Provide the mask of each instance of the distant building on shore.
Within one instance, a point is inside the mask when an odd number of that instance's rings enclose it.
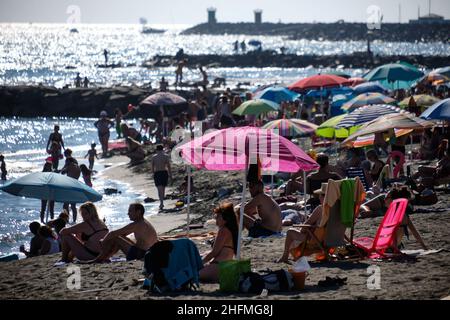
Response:
[[[262,23],[262,10],[260,9],[255,9],[254,12],[255,25],[256,23],[257,25]]]
[[[414,24],[450,24],[450,20],[446,19],[443,18],[445,17],[436,14],[430,13],[427,15],[417,17],[419,18],[414,20],[409,20],[409,23]]]
[[[216,8],[211,7],[207,9],[208,15],[208,24],[215,24],[217,23],[216,16]]]

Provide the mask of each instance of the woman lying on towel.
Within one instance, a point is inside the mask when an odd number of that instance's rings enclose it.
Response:
[[[213,244],[212,250],[203,255],[203,262],[206,266],[200,270],[200,280],[207,282],[219,282],[219,262],[233,259],[237,251],[238,233],[238,227],[237,218],[234,212],[234,207],[232,203],[227,202],[222,204],[214,210],[216,217],[216,224],[219,229]]]
[[[287,232],[285,243],[284,251],[282,256],[276,262],[288,262],[289,255],[291,247],[297,247],[307,239],[308,235],[307,231],[303,229],[297,230],[299,229],[291,228]],[[322,183],[322,188],[314,191],[314,194],[319,196],[320,201],[320,205],[315,208],[311,215],[305,223],[307,225],[318,226],[321,220],[322,216],[322,207],[325,195],[325,192],[327,187],[327,183]]]

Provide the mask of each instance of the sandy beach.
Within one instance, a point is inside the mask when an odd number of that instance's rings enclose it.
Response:
[[[438,192],[439,202],[433,206],[415,207],[417,212],[410,217],[429,248],[441,251],[400,261],[373,261],[368,259],[357,262],[310,262],[312,268],[306,281],[305,290],[268,295],[268,299],[441,299],[450,295],[450,286],[448,280],[450,276],[450,239],[448,235],[448,226],[450,222],[450,199],[444,191]],[[53,266],[61,258],[59,254],[0,264],[0,299],[93,299],[224,299],[263,299],[259,295],[227,294],[220,292],[218,284],[201,284],[198,293],[158,296],[149,294],[141,288],[143,262],[139,261],[89,265],[74,264],[81,268],[81,288],[77,290],[67,290],[68,273],[66,267],[75,265]],[[221,188],[235,189],[227,199],[239,203],[239,172],[217,172],[195,171],[193,175],[196,192],[191,212],[199,217],[192,222],[204,224],[204,228],[191,230],[191,236],[201,253],[210,249],[205,240],[212,237],[216,228],[211,221],[211,209],[220,201],[213,193]],[[275,237],[263,239],[253,239],[244,237],[242,256],[251,260],[252,269],[256,271],[287,269],[289,265],[274,262],[282,253],[285,237]],[[131,183],[133,187],[152,197],[154,193],[148,169],[149,161],[128,169],[123,157],[115,157],[104,161],[115,165],[101,174],[109,178]],[[185,223],[186,209],[174,214],[149,217],[161,236],[178,236],[185,232],[181,229],[169,231]],[[382,218],[378,217],[358,220],[355,227],[355,236],[373,236]],[[380,268],[381,281],[379,290],[370,290],[367,285],[368,267],[376,265]],[[347,284],[339,287],[319,287],[318,282],[328,276],[347,277]],[[412,237],[403,241],[406,250],[421,249]],[[174,167],[174,180],[179,182],[184,174],[183,167]]]

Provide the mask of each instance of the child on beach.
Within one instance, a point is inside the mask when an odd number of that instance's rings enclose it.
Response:
[[[44,225],[39,228],[39,234],[43,239],[42,246],[40,251],[40,255],[44,255],[57,253],[60,252],[60,245],[58,239],[57,241],[57,237],[49,226],[45,225]]]
[[[122,138],[121,124],[123,116],[123,115],[120,109],[118,108],[116,108],[115,111],[115,127],[117,135],[117,139]]]
[[[99,159],[97,153],[96,149],[96,145],[97,144],[93,143],[91,144],[91,148],[84,157],[84,158],[88,157],[89,164],[89,168],[91,171],[93,170],[95,158]]]
[[[41,226],[40,223],[35,221],[35,222],[30,223],[29,228],[30,232],[34,235],[30,242],[30,249],[29,251],[25,250],[25,246],[23,245],[20,246],[20,252],[24,253],[28,259],[29,258],[36,256],[40,255],[41,246],[42,248],[43,239],[39,234],[39,230]]]
[[[92,171],[89,169],[88,169],[86,165],[82,164],[81,166],[80,164],[80,170],[84,181],[87,186],[92,187],[92,183],[91,179],[92,175]]]
[[[67,210],[63,209],[61,213],[59,215],[57,219],[48,221],[47,224],[50,227],[54,229],[57,235],[59,235],[60,231],[69,223],[69,214]]]
[[[6,180],[7,172],[6,168],[6,164],[4,160],[4,156],[0,154],[0,166],[1,176],[1,180]]]
[[[204,268],[200,270],[199,276],[201,281],[219,282],[219,262],[233,259],[237,251],[238,231],[238,225],[237,218],[234,212],[233,203],[227,202],[214,209],[214,212],[216,216],[216,224],[219,229],[216,238],[215,238],[212,250],[206,253],[203,257]]]

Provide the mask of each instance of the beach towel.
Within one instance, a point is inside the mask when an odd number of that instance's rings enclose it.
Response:
[[[155,284],[160,292],[165,291],[172,291],[183,290],[189,284],[199,285],[199,272],[203,267],[203,263],[195,243],[191,240],[183,237],[182,239],[161,241],[152,246],[145,256],[144,268],[147,274],[153,274]]]
[[[346,226],[350,228],[353,224],[353,219],[355,204],[355,180],[343,180],[341,183],[341,195],[340,208],[341,222]]]

